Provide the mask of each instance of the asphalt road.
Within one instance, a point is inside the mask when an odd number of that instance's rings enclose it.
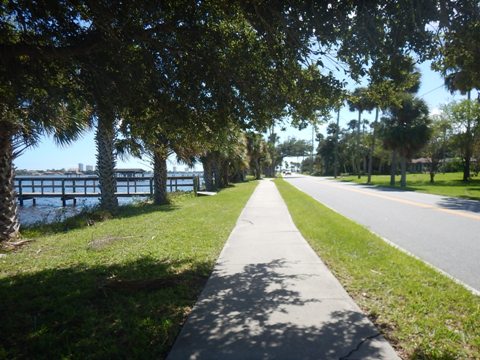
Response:
[[[340,182],[323,178],[293,175],[284,177],[290,183],[320,202],[341,214],[368,228],[368,229],[411,253],[477,291],[480,292],[480,201],[470,200],[383,188],[376,188],[364,185]]]

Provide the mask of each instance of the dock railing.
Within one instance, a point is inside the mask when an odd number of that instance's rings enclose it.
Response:
[[[76,198],[87,197],[100,197],[100,186],[98,176],[64,177],[18,176],[14,180],[14,184],[20,206],[23,206],[25,200],[32,200],[35,206],[37,198],[60,198],[64,207],[67,200],[72,200],[76,205]],[[116,177],[117,187],[116,195],[120,197],[148,197],[153,195],[154,189],[154,184],[153,177]],[[171,192],[191,190],[190,191],[198,192],[200,182],[198,176],[172,176],[167,178],[167,189]]]

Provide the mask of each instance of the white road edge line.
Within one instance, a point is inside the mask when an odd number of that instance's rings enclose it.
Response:
[[[293,186],[303,193],[310,197],[321,204],[334,212],[339,215],[346,218],[369,231],[369,232],[373,234],[381,239],[389,245],[402,252],[422,262],[434,270],[445,276],[456,283],[462,286],[476,296],[480,296],[480,291],[474,288],[460,280],[454,277],[443,270],[403,248],[382,236],[376,233],[367,227],[353,220],[342,214],[336,210],[325,204],[319,201],[299,188],[295,185],[289,182],[289,184]]]

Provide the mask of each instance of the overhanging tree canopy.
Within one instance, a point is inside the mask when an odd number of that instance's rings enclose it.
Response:
[[[111,153],[114,138],[111,123],[121,119],[122,127],[137,122],[139,109],[149,99],[161,96],[168,100],[164,104],[177,104],[188,117],[167,116],[157,121],[191,122],[192,128],[215,132],[234,122],[238,127],[263,130],[275,119],[288,113],[300,124],[320,114],[334,104],[341,85],[319,60],[313,67],[310,55],[334,56],[350,65],[351,76],[361,76],[369,64],[374,64],[387,53],[415,51],[426,55],[432,36],[426,25],[438,18],[438,2],[433,0],[414,3],[404,0],[388,3],[298,1],[294,2],[226,1],[144,1],[130,2],[34,2],[12,1],[0,4],[0,64],[2,127],[12,123],[7,114],[19,108],[9,100],[17,97],[10,94],[31,94],[56,72],[51,69],[58,66],[58,73],[66,75],[57,86],[67,93],[82,89],[75,98],[84,100],[93,108],[102,124],[108,139],[104,153]],[[103,159],[106,169],[112,168],[112,161]],[[54,96],[46,104],[59,105]],[[34,123],[43,128],[43,121],[34,118]]]

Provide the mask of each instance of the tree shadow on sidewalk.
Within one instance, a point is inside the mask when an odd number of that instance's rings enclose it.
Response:
[[[362,313],[354,310],[335,310],[335,299],[306,299],[297,291],[291,289],[291,283],[312,275],[293,275],[281,270],[288,265],[282,260],[277,260],[267,263],[247,265],[237,273],[229,274],[217,270],[212,276],[202,294],[202,299],[191,314],[170,356],[170,360],[186,358],[195,353],[195,359],[319,359],[381,358],[382,354],[375,341],[379,334]],[[302,313],[304,308],[316,309],[321,311]],[[296,323],[300,317],[300,323],[308,324],[302,327]],[[317,317],[323,319],[318,322]]]

